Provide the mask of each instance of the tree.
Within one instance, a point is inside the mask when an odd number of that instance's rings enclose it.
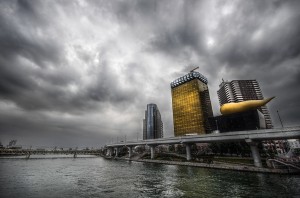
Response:
[[[293,154],[298,156],[299,154],[300,156],[300,148],[296,148],[293,150]]]
[[[175,150],[175,146],[173,145],[169,145],[169,150],[170,152],[174,152]]]

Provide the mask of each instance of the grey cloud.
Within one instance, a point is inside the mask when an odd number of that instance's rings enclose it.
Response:
[[[37,36],[38,33],[31,29],[39,28],[40,24],[44,28],[47,16],[42,16],[39,12],[39,6],[43,6],[41,2],[18,1],[9,3],[3,1],[3,4],[10,4],[4,6],[0,19],[2,30],[0,36],[0,48],[1,56],[0,60],[1,68],[1,86],[0,84],[1,97],[7,100],[11,100],[23,108],[30,110],[46,110],[67,111],[88,109],[92,108],[91,106],[92,100],[99,101],[102,96],[105,100],[111,100],[114,96],[110,90],[116,88],[117,77],[107,73],[99,73],[99,81],[88,88],[83,87],[78,91],[81,93],[72,95],[64,89],[66,86],[77,82],[79,75],[70,68],[63,65],[68,63],[62,57],[64,53],[64,49],[60,44],[60,40],[53,40],[47,35],[42,36]],[[89,54],[83,50],[80,46],[75,46],[79,58],[88,63],[90,58]],[[120,90],[115,90],[115,92],[120,94],[114,97],[113,101],[126,100],[126,95]],[[19,58],[22,57],[29,62],[40,68],[34,69],[26,68],[26,63]],[[11,13],[4,9],[12,9]],[[54,67],[54,69],[49,69],[49,67]],[[14,14],[19,17],[13,17]]]
[[[203,39],[204,40],[202,29],[203,30],[202,24],[197,17],[193,13],[197,12],[201,12],[202,8],[200,6],[200,10],[197,10],[199,5],[194,2],[184,2],[183,5],[178,8],[176,13],[173,12],[173,9],[167,9],[163,6],[161,11],[164,15],[168,15],[170,20],[169,22],[163,20],[157,21],[159,29],[158,28],[154,38],[150,39],[150,44],[149,49],[151,53],[165,53],[166,55],[184,57],[182,58],[188,59],[190,55],[190,50],[194,51],[198,54],[204,53]]]
[[[295,25],[299,19],[300,15],[296,10],[300,8],[300,3],[294,2],[287,4],[275,5],[271,2],[267,3],[260,3],[248,5],[243,4],[238,6],[236,12],[231,18],[227,19],[221,24],[232,23],[226,27],[220,27],[220,34],[230,28],[237,30],[236,35],[230,35],[222,42],[221,40],[221,46],[217,50],[216,58],[223,62],[230,64],[230,66],[237,66],[239,67],[244,64],[254,64],[259,67],[273,65],[288,58],[293,58],[299,55],[299,38],[300,28],[299,26]],[[255,33],[261,33],[261,40],[254,42],[253,37]],[[278,18],[276,22],[272,21],[274,17]],[[271,23],[278,23],[273,25],[273,28]]]
[[[113,103],[118,103],[126,100],[130,101],[132,97],[134,90],[130,89],[120,89],[121,85],[119,81],[119,77],[112,72],[104,62],[100,70],[97,74],[97,78],[95,82],[87,91],[89,95],[90,98],[96,101],[109,101]]]
[[[33,14],[33,9],[29,3],[24,1],[17,1],[21,3],[11,6],[2,6],[0,14],[0,22],[2,30],[0,34],[0,49],[1,55],[5,58],[10,58],[14,59],[17,55],[22,56],[34,62],[37,66],[42,67],[46,66],[48,62],[52,62],[58,64],[60,60],[60,50],[61,46],[50,37],[44,37],[47,35],[38,36],[37,32],[39,28],[41,29],[45,28],[45,21],[43,16],[38,16]],[[19,16],[19,9],[24,15]],[[3,4],[8,3],[4,1]],[[26,16],[30,14],[30,17]],[[10,3],[14,4],[13,1]],[[25,6],[26,9],[22,8]],[[34,21],[38,19],[38,21]]]

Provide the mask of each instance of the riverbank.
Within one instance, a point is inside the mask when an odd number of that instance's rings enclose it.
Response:
[[[207,168],[220,169],[227,170],[242,171],[253,172],[268,173],[287,174],[299,174],[300,172],[295,170],[283,169],[278,169],[262,168],[251,166],[241,165],[237,165],[221,163],[208,164],[204,163],[192,162],[181,162],[175,161],[157,160],[140,159],[138,160],[134,160],[138,162],[157,163],[162,164],[176,165],[187,166],[198,167]]]
[[[128,157],[118,157],[108,158],[104,156],[101,156],[107,159],[124,160],[129,161],[133,161],[147,163],[165,164],[172,165],[186,166],[197,167],[215,169],[219,169],[236,171],[253,172],[264,173],[285,174],[300,174],[300,171],[292,169],[281,169],[261,168],[249,165],[244,165],[231,164],[227,163],[215,162],[210,164],[206,163],[182,161],[175,161],[163,160],[149,159],[133,158],[129,159]]]

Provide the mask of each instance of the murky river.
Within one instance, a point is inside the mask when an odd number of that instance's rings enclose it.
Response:
[[[23,158],[19,159],[0,159],[0,197],[99,197],[103,198],[108,197],[128,198],[141,197],[231,197],[300,197],[300,175],[281,175],[254,173],[241,172],[172,165],[153,164],[112,160],[107,160],[100,157],[79,157],[74,159],[70,157],[60,157],[50,156],[34,157],[27,160]]]

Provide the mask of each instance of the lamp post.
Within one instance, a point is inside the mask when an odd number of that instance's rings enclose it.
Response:
[[[283,124],[278,110],[277,109],[277,113],[282,127],[283,129]]]
[[[218,128],[218,123],[217,119],[215,120],[216,124],[216,131],[215,129],[214,133],[220,133],[219,129]]]

